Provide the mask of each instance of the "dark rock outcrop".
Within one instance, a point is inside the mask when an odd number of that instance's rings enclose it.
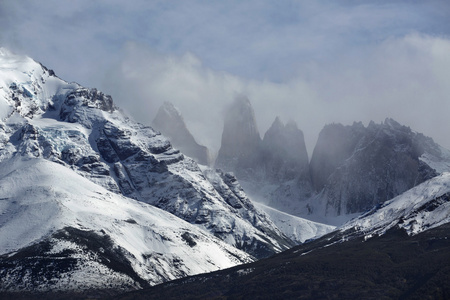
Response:
[[[216,162],[216,167],[228,171],[234,172],[238,178],[248,179],[255,175],[255,166],[258,162],[260,158],[261,140],[257,126],[254,112],[252,107],[248,98],[244,97],[238,97],[228,109],[225,115],[224,128],[222,136],[221,147]]]
[[[303,132],[298,129],[297,125],[294,121],[290,121],[285,125],[281,122],[278,116],[265,134],[262,143],[262,161],[267,179],[269,179],[274,182],[282,182],[300,177],[309,181],[309,165],[308,156],[304,139]]]
[[[211,156],[207,147],[204,146],[197,143],[191,132],[187,128],[181,113],[169,102],[165,102],[159,109],[152,123],[153,127],[160,131],[167,137],[168,137],[175,148],[179,149],[186,155],[192,158],[202,165],[209,165],[211,162]]]
[[[279,208],[283,207],[285,202],[291,201],[296,202],[309,198],[313,190],[309,170],[309,162],[303,134],[294,121],[289,121],[285,126],[278,116],[261,141],[257,126],[254,112],[248,98],[237,98],[226,114],[221,148],[216,163],[216,167],[233,172],[248,192],[266,202],[270,202],[272,206]]]
[[[436,171],[419,158],[425,153],[435,152],[440,149],[432,140],[421,134],[413,132],[409,127],[403,126],[391,119],[387,119],[381,124],[376,124],[372,122],[365,128],[360,122],[347,127],[339,124],[328,125],[321,132],[311,160],[311,171],[313,183],[316,190],[326,202],[327,210],[333,210],[337,215],[363,212],[400,194],[424,181],[437,175]]]

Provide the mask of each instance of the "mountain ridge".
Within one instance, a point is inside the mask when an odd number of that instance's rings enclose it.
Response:
[[[368,210],[445,171],[450,171],[450,151],[441,147],[431,139],[404,126],[390,118],[379,124],[371,122],[365,127],[360,121],[347,126],[337,123],[325,125],[320,134],[309,162],[302,131],[298,129],[294,122],[288,122],[285,126],[277,116],[262,140],[240,152],[239,143],[233,144],[232,139],[222,139],[223,150],[233,145],[235,154],[229,153],[227,160],[235,162],[227,165],[227,170],[232,171],[252,198],[256,201],[282,211],[288,212],[306,219],[327,224],[338,225]],[[234,131],[244,140],[252,140],[250,136],[259,136],[254,114],[250,101],[246,97],[244,105],[237,98],[227,114],[240,119],[226,118],[224,125],[224,137],[226,129],[235,126]],[[239,127],[254,128],[253,133],[237,132]],[[239,115],[232,113],[243,105],[246,107]],[[221,167],[221,158],[219,154],[217,167]],[[236,153],[245,153],[246,157]]]
[[[30,58],[3,51],[0,57],[0,192],[0,222],[2,279],[0,290],[4,292],[38,291],[42,293],[53,289],[81,294],[120,289],[134,289],[196,273],[206,272],[267,256],[291,247],[295,244],[277,228],[267,215],[255,208],[235,180],[227,175],[201,169],[194,161],[172,147],[168,140],[150,127],[132,121],[115,105],[111,97],[93,88],[85,88],[75,83],[68,83],[57,77],[48,69]],[[68,290],[58,284],[58,277],[74,280]],[[62,260],[61,274],[51,270],[56,258]],[[101,274],[108,278],[108,286],[102,286]],[[116,269],[108,262],[111,258],[120,263]],[[216,176],[218,181],[210,182],[205,174],[212,178]],[[81,275],[85,271],[90,275],[85,278]],[[101,246],[96,243],[95,239],[103,241]],[[43,269],[36,274],[35,266]]]

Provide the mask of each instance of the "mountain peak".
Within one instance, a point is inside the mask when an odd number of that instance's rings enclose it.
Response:
[[[233,106],[238,106],[251,108],[252,110],[252,106],[251,103],[249,99],[246,95],[237,95],[234,99]]]
[[[286,124],[285,127],[290,130],[299,130],[298,126],[296,122],[294,120],[290,119]]]
[[[270,128],[267,131],[264,136],[262,144],[263,154],[263,162],[260,164],[265,165],[265,173],[275,180],[287,181],[299,177],[299,176],[309,181],[309,170],[308,165],[309,161],[303,134],[294,121],[290,121],[284,126],[279,117],[277,117]]]
[[[279,116],[277,116],[272,124],[270,128],[273,130],[278,131],[285,127]]]
[[[360,213],[393,198],[420,183],[437,175],[439,170],[433,166],[448,163],[449,158],[446,158],[439,146],[430,139],[421,134],[413,132],[409,127],[401,125],[393,119],[387,118],[383,123],[379,124],[372,122],[366,128],[361,124],[355,124],[351,126],[334,125],[324,127],[320,134],[310,165],[313,182],[317,192],[321,192],[327,213],[340,215],[356,213]],[[429,163],[435,161],[441,163]]]
[[[181,118],[182,118],[182,116],[179,110],[169,101],[164,101],[164,102],[160,108],[162,110],[166,113],[166,114],[175,116]]]
[[[166,100],[159,109],[152,123],[152,125],[170,139],[174,147],[180,149],[183,153],[192,158],[202,165],[209,165],[211,161],[209,150],[205,146],[198,144],[186,125],[183,117],[178,109],[170,102]]]
[[[229,171],[236,171],[235,167],[241,163],[245,165],[257,155],[261,142],[261,138],[259,133],[253,108],[248,98],[244,96],[238,96],[228,108],[225,114],[224,128],[222,136],[221,148],[220,148],[216,163],[217,166]]]
[[[387,118],[384,120],[384,124],[387,125],[391,126],[392,127],[401,127],[402,125],[393,119],[391,118]]]
[[[0,249],[0,264],[5,267],[1,272],[0,290],[10,287],[15,290],[26,286],[25,290],[86,289],[93,288],[120,289],[125,280],[125,289],[158,283],[195,273],[206,272],[252,260],[256,257],[268,256],[294,246],[293,242],[282,233],[265,214],[253,206],[234,177],[210,170],[207,177],[197,163],[172,147],[168,140],[150,127],[135,122],[115,107],[111,97],[97,90],[66,82],[54,76],[40,64],[25,56],[16,60],[0,58],[0,194],[0,224],[0,240],[8,247]],[[180,122],[183,137],[190,136],[180,114],[167,102],[161,111],[170,113],[168,124]],[[79,279],[72,286],[54,278],[71,278],[72,274]],[[66,264],[66,268],[51,268],[55,263],[59,266]],[[98,280],[91,282],[90,274]],[[104,274],[112,275],[105,280]],[[118,259],[122,266],[116,264]]]

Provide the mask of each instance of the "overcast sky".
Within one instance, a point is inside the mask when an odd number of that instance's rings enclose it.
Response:
[[[338,121],[347,125],[359,120],[366,124],[371,120],[381,123],[387,116],[431,137],[450,149],[450,1],[255,1],[210,1],[78,0],[74,1],[52,0],[0,0],[0,44],[16,52],[26,54],[41,62],[63,79],[99,89],[113,96],[115,102],[137,120],[149,124],[163,101],[171,101],[179,108],[191,130],[198,140],[217,151],[220,145],[224,108],[237,95],[245,94],[253,104],[261,135],[266,131],[277,115],[285,122],[293,118],[304,132],[310,156],[320,130],[326,124]]]

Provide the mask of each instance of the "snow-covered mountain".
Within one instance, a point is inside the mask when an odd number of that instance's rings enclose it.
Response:
[[[10,291],[15,286],[27,289],[58,289],[59,274],[82,290],[99,287],[98,279],[105,274],[110,284],[109,289],[130,288],[156,283],[199,272],[205,272],[273,254],[291,247],[294,243],[277,228],[266,214],[255,208],[245,195],[237,182],[227,174],[205,169],[205,175],[194,161],[173,148],[167,139],[153,129],[130,120],[113,103],[112,98],[94,89],[84,88],[75,83],[68,83],[55,76],[53,72],[27,57],[15,55],[2,48],[0,52],[0,208],[0,250],[3,278],[1,289]],[[62,259],[61,272],[50,270],[58,259]],[[12,268],[16,264],[23,267]],[[111,263],[112,259],[120,264]]]
[[[222,145],[217,161],[216,166],[224,170],[234,172],[235,177],[220,170],[212,171],[205,168],[204,174],[217,190],[221,190],[231,181],[237,183],[236,176],[253,199],[263,199],[267,197],[277,200],[277,193],[282,195],[281,201],[289,202],[286,198],[302,199],[310,197],[313,191],[311,180],[309,174],[309,161],[303,134],[294,121],[283,124],[278,116],[261,141],[253,109],[248,97],[237,97],[227,112],[222,139]],[[267,213],[281,231],[297,243],[303,242],[306,240],[330,231],[334,227],[310,221],[275,210],[263,205],[256,206]],[[169,132],[179,141],[184,139],[191,142],[179,143],[184,145],[191,144],[195,140],[187,130],[180,113],[171,103],[165,103],[159,110],[154,122],[156,128],[168,128],[162,133]],[[252,205],[243,191],[231,195],[236,199],[224,198],[230,205],[239,207]],[[274,207],[279,206],[283,207],[283,203],[279,203],[275,200],[270,203]],[[235,195],[244,195],[245,199],[240,196],[236,198]]]
[[[201,165],[209,165],[211,162],[211,156],[207,147],[204,146],[197,143],[195,139],[188,129],[180,112],[171,102],[164,102],[162,106],[159,109],[152,123],[152,125],[155,129],[160,131],[165,136],[170,139],[171,144],[178,149],[184,154],[192,158]]]
[[[446,172],[429,180],[384,203],[359,217],[347,223],[339,229],[343,232],[348,231],[355,232],[359,235],[363,235],[367,238],[374,236],[383,234],[390,229],[395,227],[403,229],[410,235],[417,234],[426,230],[434,228],[450,222],[450,173]]]
[[[263,260],[217,272],[190,277],[168,284],[164,284],[120,296],[116,299],[149,299],[187,297],[195,299],[218,297],[244,298],[249,296],[264,299],[325,299],[333,295],[338,298],[347,299],[446,299],[450,291],[449,283],[450,273],[450,241],[448,237],[450,226],[450,173],[447,172],[420,184],[325,236],[308,242]]]
[[[131,290],[186,276],[229,267],[254,260],[253,258],[198,228],[156,207],[111,192],[64,166],[41,158],[27,159],[17,157],[1,164],[0,175],[0,264],[0,291],[16,292],[23,291],[41,292],[45,291],[64,292],[94,289]]]

